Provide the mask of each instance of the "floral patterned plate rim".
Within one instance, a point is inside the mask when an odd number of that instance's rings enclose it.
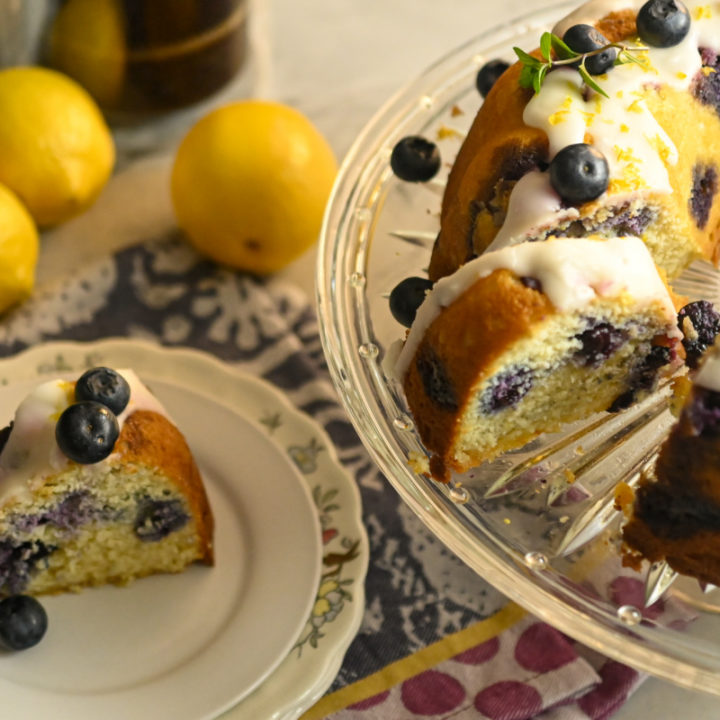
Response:
[[[296,466],[310,493],[322,534],[322,570],[307,618],[290,652],[258,688],[222,716],[226,720],[246,718],[276,720],[294,720],[320,697],[335,677],[347,648],[358,630],[364,609],[364,583],[369,554],[367,535],[362,524],[359,492],[353,480],[341,466],[328,436],[316,422],[292,406],[287,398],[271,385],[205,353],[187,348],[167,348],[145,341],[112,338],[91,343],[55,342],[34,347],[14,356],[0,360],[0,387],[76,371],[100,364],[131,367],[154,388],[158,388],[161,399],[168,404],[166,387],[180,388],[236,415],[253,425]],[[15,655],[32,667],[31,653]],[[217,717],[219,708],[202,718]],[[136,584],[138,588],[158,577]],[[72,602],[73,597],[59,596],[54,601],[66,598]],[[177,417],[171,402],[168,410]]]

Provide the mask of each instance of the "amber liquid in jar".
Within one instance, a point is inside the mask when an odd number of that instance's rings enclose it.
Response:
[[[48,64],[78,80],[115,119],[171,110],[194,104],[213,94],[227,84],[243,66],[247,51],[247,0],[64,0],[49,29],[46,54]]]

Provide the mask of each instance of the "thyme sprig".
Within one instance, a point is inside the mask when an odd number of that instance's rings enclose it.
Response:
[[[642,46],[627,46],[620,43],[609,43],[595,50],[585,53],[579,53],[572,50],[560,37],[549,32],[545,32],[541,37],[540,44],[540,53],[543,60],[537,58],[517,47],[512,48],[523,65],[518,83],[524,88],[533,88],[535,93],[539,93],[546,75],[551,68],[561,66],[573,65],[580,61],[576,66],[585,85],[607,98],[606,93],[585,68],[585,62],[587,58],[601,53],[611,48],[615,48],[619,51],[613,65],[632,63],[646,66],[648,60],[644,57],[638,57],[632,53],[645,52],[649,49]]]

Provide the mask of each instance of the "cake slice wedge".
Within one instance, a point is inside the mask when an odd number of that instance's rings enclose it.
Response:
[[[133,579],[161,572],[180,572],[193,562],[213,564],[213,518],[203,483],[187,442],[159,402],[132,371],[95,368],[84,374],[77,382],[57,379],[38,384],[17,407],[12,423],[1,431],[0,474],[0,595],[58,593],[106,583],[125,584]]]
[[[559,430],[566,424],[605,410],[621,410],[654,389],[659,378],[670,374],[682,361],[683,352],[674,301],[645,244],[637,237],[612,238],[552,238],[542,242],[524,243],[484,254],[437,282],[422,301],[394,367],[422,440],[429,454],[432,476],[447,482],[451,472],[465,471],[508,450],[519,448],[540,434]]]

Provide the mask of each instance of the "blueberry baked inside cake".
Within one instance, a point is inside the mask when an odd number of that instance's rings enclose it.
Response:
[[[672,279],[695,258],[718,259],[720,149],[720,8],[703,0],[650,0],[592,0],[559,22],[553,30],[552,51],[527,53],[497,79],[482,105],[450,172],[442,207],[441,228],[429,266],[431,281],[448,274],[487,249],[550,236],[633,235],[644,238],[657,263]],[[564,47],[579,53],[596,52],[584,58],[584,74]]]
[[[720,345],[715,344],[707,353],[692,380],[680,383],[678,400],[681,405],[678,421],[660,450],[653,477],[645,479],[637,490],[630,519],[623,531],[623,538],[630,551],[625,561],[637,567],[642,557],[652,562],[665,560],[676,571],[720,586]]]
[[[424,444],[431,454],[432,476],[447,481],[450,471],[464,471],[511,448],[519,447],[541,433],[554,431],[571,422],[604,410],[620,410],[654,389],[659,378],[677,369],[682,353],[674,303],[645,245],[638,237],[619,238],[551,238],[539,243],[524,243],[487,253],[465,264],[457,272],[438,281],[424,297],[394,366]]]
[[[0,434],[0,595],[55,593],[108,583],[124,584],[135,578],[161,572],[179,572],[193,562],[213,564],[213,520],[202,480],[186,441],[158,401],[131,370],[91,369],[75,381],[51,380],[36,387],[18,406],[13,421]]]

